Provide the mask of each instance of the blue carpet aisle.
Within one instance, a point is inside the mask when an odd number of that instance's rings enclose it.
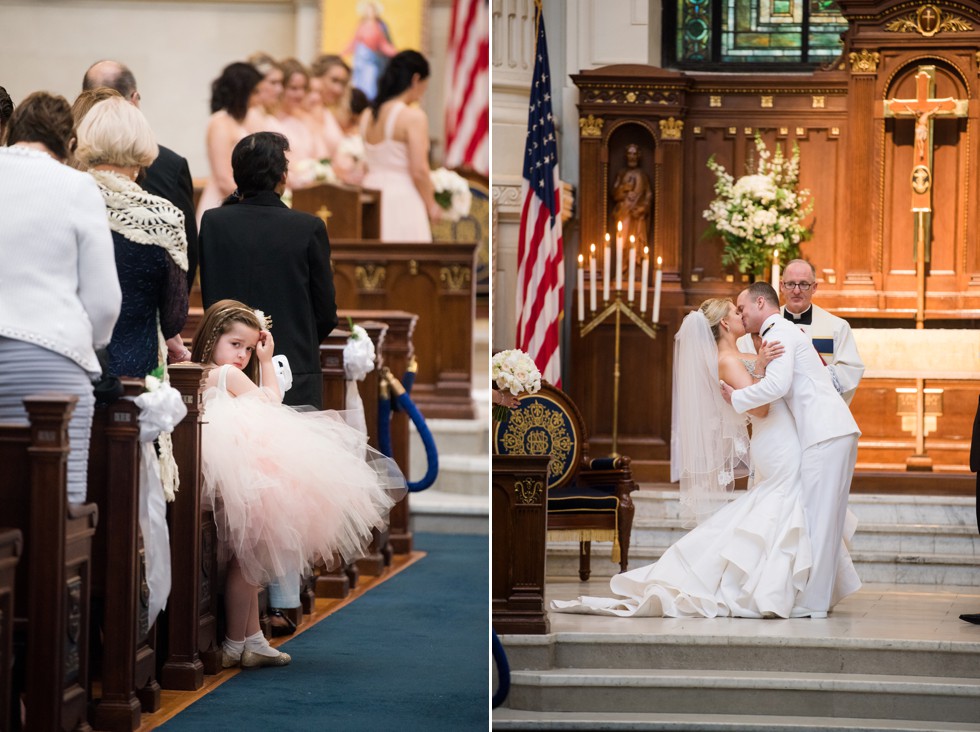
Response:
[[[415,548],[429,555],[281,647],[294,658],[289,667],[245,671],[234,677],[157,729],[173,732],[228,730],[266,730],[273,732],[325,730],[369,730],[393,728],[403,732],[413,730],[487,730],[489,697],[488,637],[486,603],[488,591],[488,536],[480,535],[415,534]]]

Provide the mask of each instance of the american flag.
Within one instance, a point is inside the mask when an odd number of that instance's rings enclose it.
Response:
[[[450,168],[467,165],[483,175],[489,175],[489,25],[486,0],[454,0],[448,51],[445,114],[446,154],[445,165]]]
[[[520,224],[518,258],[517,317],[517,346],[532,357],[545,379],[560,388],[561,384],[559,349],[559,335],[563,297],[562,228],[560,213],[560,184],[557,156],[557,144],[551,100],[551,89],[544,20],[539,9],[535,64],[529,104],[528,129],[525,151],[522,190],[523,204]]]

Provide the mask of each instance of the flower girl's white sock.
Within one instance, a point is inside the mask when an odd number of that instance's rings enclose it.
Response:
[[[226,654],[233,659],[240,659],[241,656],[246,644],[246,640],[238,641],[233,641],[226,637],[223,643],[223,649]]]
[[[248,650],[254,653],[270,657],[277,657],[279,652],[271,647],[262,632],[258,632],[245,638],[244,647]]]

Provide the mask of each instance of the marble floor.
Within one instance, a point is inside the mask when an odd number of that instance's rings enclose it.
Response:
[[[708,636],[802,639],[832,638],[862,640],[887,640],[944,644],[976,643],[976,651],[980,653],[980,625],[973,625],[959,619],[961,613],[980,613],[980,587],[945,587],[914,585],[865,584],[861,590],[840,602],[826,619],[789,619],[763,620],[732,618],[622,618],[549,612],[551,633],[628,634],[653,634],[704,638]],[[546,583],[546,601],[575,599],[579,595],[610,596],[607,578],[581,582],[569,577],[552,577]]]

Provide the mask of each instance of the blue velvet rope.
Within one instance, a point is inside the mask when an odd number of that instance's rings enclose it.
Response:
[[[379,449],[385,456],[392,457],[390,426],[392,410],[396,407],[409,416],[418,431],[425,450],[427,461],[427,471],[421,480],[407,482],[409,492],[419,492],[432,486],[437,478],[439,466],[438,453],[433,437],[424,418],[410,398],[408,390],[403,393],[391,398],[379,398]],[[414,383],[414,372],[406,372],[406,380],[410,385]]]
[[[400,408],[410,417],[422,440],[427,460],[427,472],[420,481],[408,481],[408,488],[410,492],[419,492],[428,488],[435,482],[439,467],[437,449],[432,435],[423,417],[406,392],[397,396],[396,401]]]
[[[505,700],[508,695],[510,686],[510,673],[509,664],[503,647],[495,631],[491,629],[492,637],[492,656],[498,671],[498,689],[494,694],[492,700],[492,708],[498,708]]]
[[[391,412],[391,402],[390,397],[379,397],[379,449],[386,457],[392,457],[391,436],[390,430]]]

